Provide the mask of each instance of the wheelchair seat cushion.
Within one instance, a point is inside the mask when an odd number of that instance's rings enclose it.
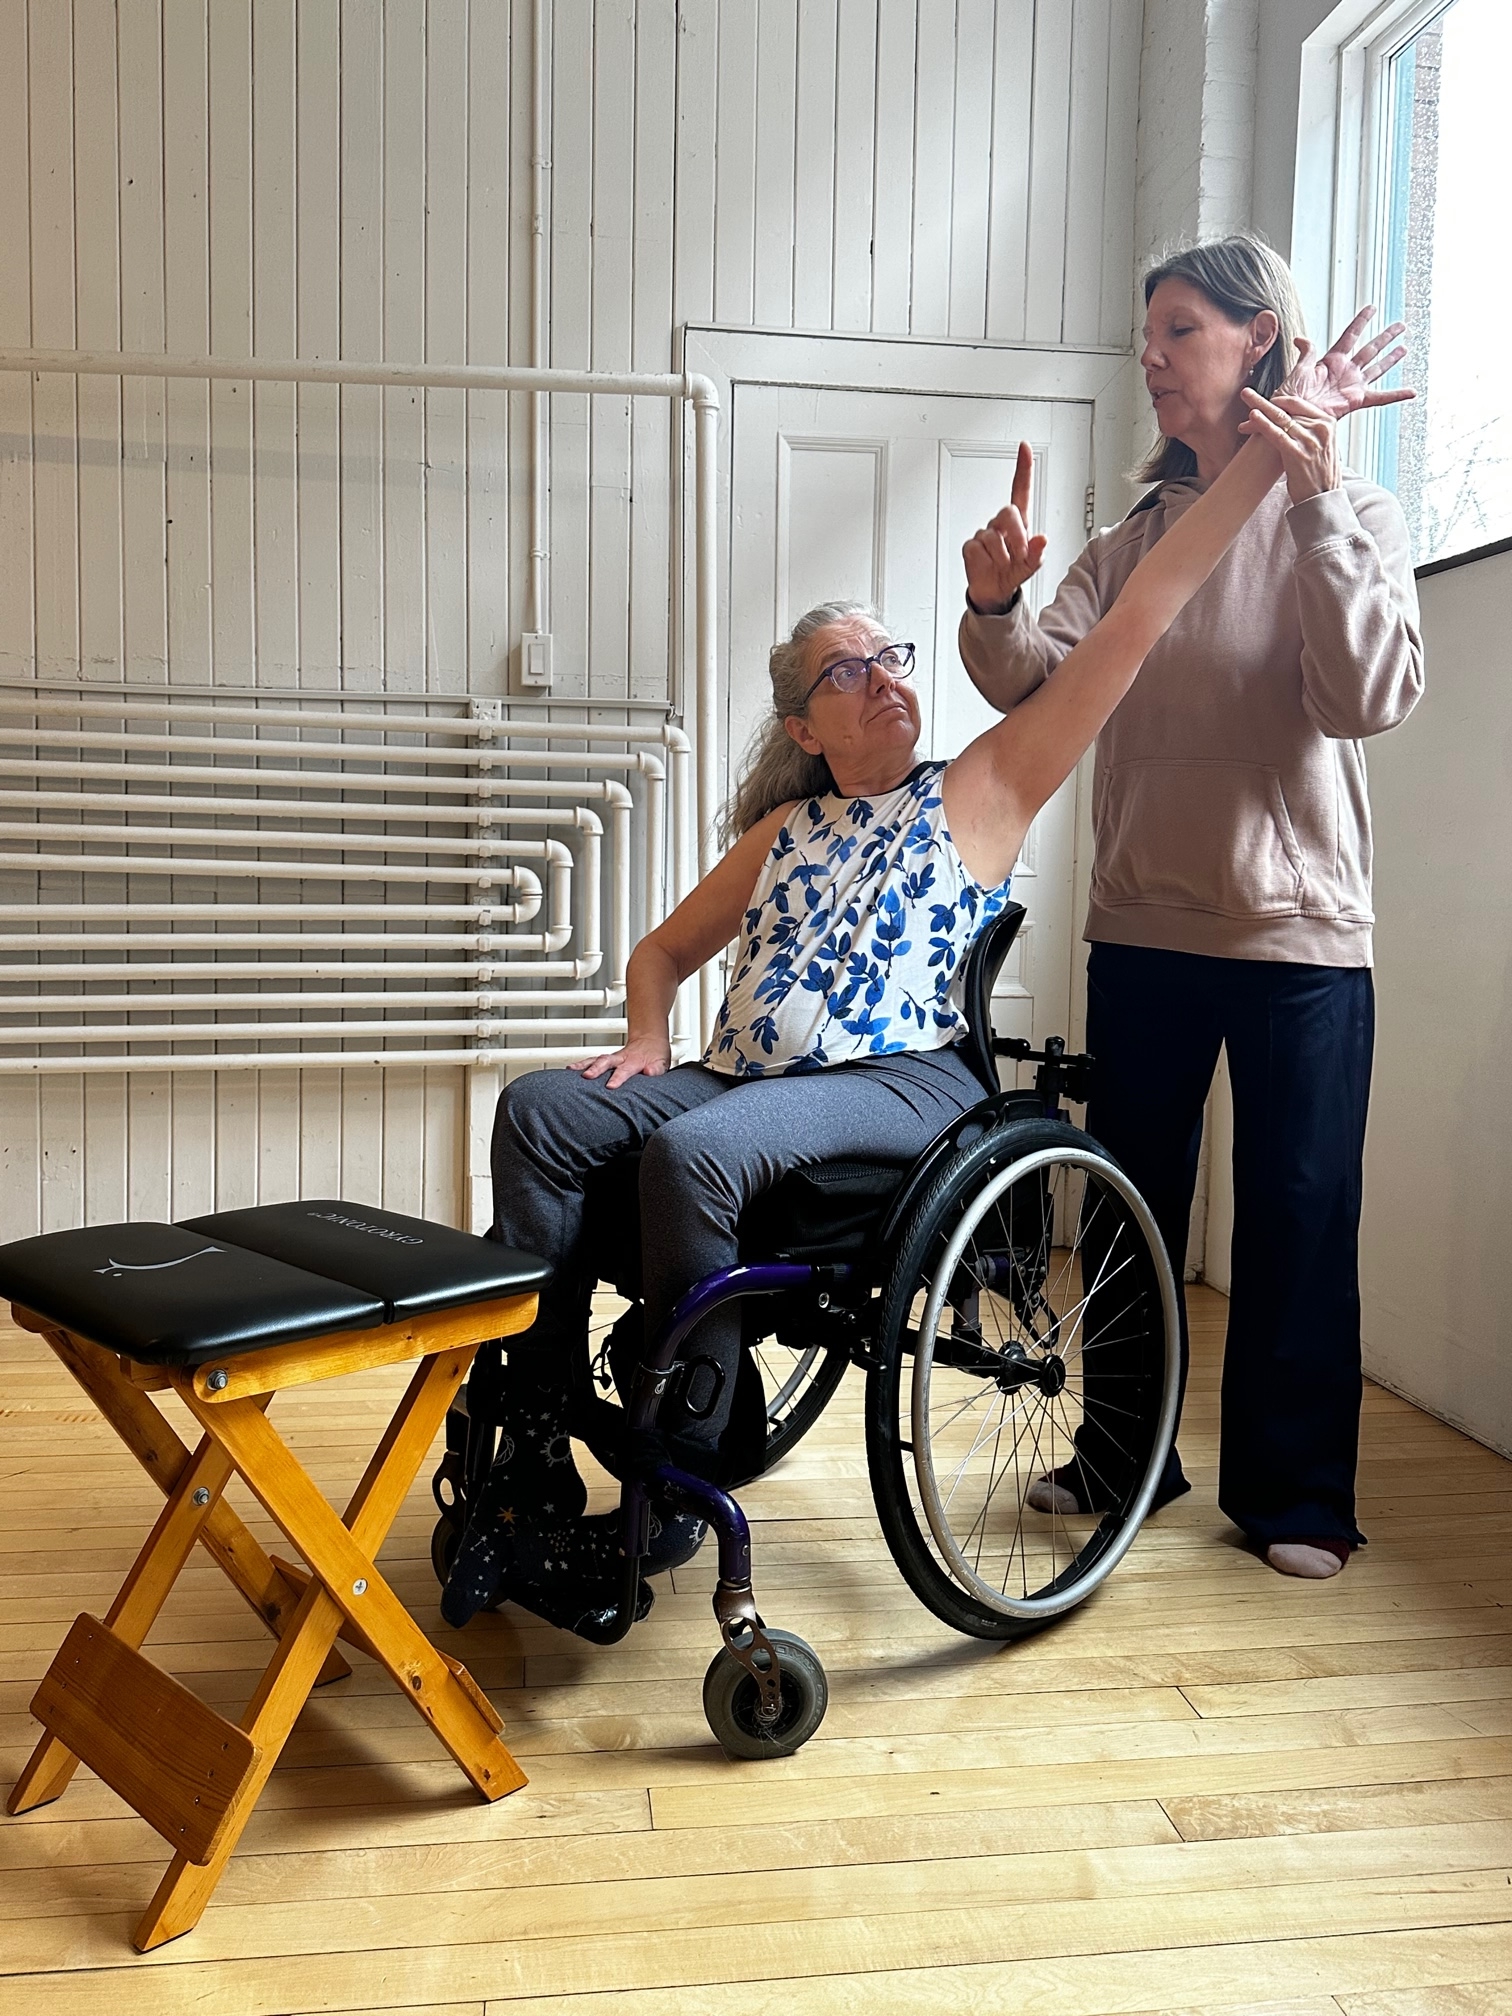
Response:
[[[550,1268],[532,1256],[451,1227],[381,1209],[322,1198],[217,1213],[185,1221],[182,1229],[261,1253],[378,1298],[384,1305],[383,1321],[399,1321],[471,1302],[535,1291],[549,1278]]]
[[[384,1306],[376,1295],[321,1277],[280,1260],[164,1223],[139,1222],[80,1228],[36,1236],[0,1247],[0,1295],[110,1350],[148,1364],[193,1366],[211,1357],[382,1323]]]
[[[815,1264],[854,1260],[863,1254],[882,1217],[912,1165],[911,1159],[889,1160],[878,1158],[865,1160],[841,1159],[821,1161],[790,1172],[746,1206],[738,1228],[742,1260],[785,1260]]]
[[[788,1259],[813,1265],[859,1259],[913,1163],[910,1158],[822,1161],[790,1172],[746,1206],[737,1229],[741,1261]],[[589,1174],[585,1187],[594,1260],[599,1275],[632,1300],[640,1295],[639,1153],[630,1153]]]

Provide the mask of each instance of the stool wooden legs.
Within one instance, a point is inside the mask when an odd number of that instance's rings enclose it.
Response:
[[[422,1360],[348,1508],[345,1521],[338,1517],[273,1428],[256,1398],[214,1404],[199,1399],[189,1378],[174,1381],[181,1395],[315,1572],[240,1725],[258,1749],[214,1857],[202,1866],[177,1855],[133,1937],[142,1952],[174,1938],[197,1923],[343,1623],[350,1622],[485,1797],[493,1800],[526,1784],[525,1776],[499,1738],[500,1721],[480,1693],[463,1684],[420,1632],[372,1563],[434,1439],[476,1349],[469,1347]]]
[[[199,1395],[189,1374],[173,1374],[171,1383],[206,1434],[192,1454],[109,1352],[49,1328],[48,1340],[168,1495],[163,1511],[103,1622],[79,1619],[33,1703],[48,1728],[8,1802],[15,1814],[61,1794],[80,1759],[52,1726],[63,1727],[91,1764],[171,1840],[184,1839],[133,1939],[146,1952],[197,1924],[312,1688],[329,1673],[341,1633],[383,1665],[483,1796],[493,1800],[527,1783],[500,1737],[501,1720],[466,1671],[432,1647],[373,1564],[477,1349],[473,1343],[423,1357],[345,1513],[339,1518],[265,1416],[269,1393],[219,1402]],[[239,1726],[228,1725],[143,1659],[138,1650],[196,1542],[202,1542],[280,1640]],[[171,1720],[177,1707],[201,1774],[186,1791],[142,1776],[142,1758],[132,1748],[133,1715]],[[220,1496],[232,1472],[238,1472],[310,1566],[310,1574],[273,1563]]]

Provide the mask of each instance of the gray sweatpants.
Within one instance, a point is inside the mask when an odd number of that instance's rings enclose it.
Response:
[[[912,1156],[985,1095],[982,1086],[957,1050],[880,1057],[791,1077],[736,1081],[699,1065],[683,1065],[659,1077],[637,1076],[614,1090],[569,1070],[537,1070],[510,1083],[499,1102],[491,1145],[496,1237],[548,1260],[556,1271],[527,1342],[545,1352],[581,1352],[595,1272],[584,1244],[584,1176],[637,1147],[642,1151],[640,1186],[644,1296],[648,1334],[654,1332],[683,1292],[703,1276],[737,1263],[736,1223],[749,1200],[794,1168],[837,1157]],[[742,1330],[738,1304],[708,1317],[698,1332],[699,1349],[724,1366],[726,1395],[732,1392]]]

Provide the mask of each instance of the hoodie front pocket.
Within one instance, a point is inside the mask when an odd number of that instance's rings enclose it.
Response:
[[[1287,811],[1277,770],[1271,766],[1224,760],[1192,761],[1154,759],[1113,765],[1104,779],[1095,812],[1094,902],[1107,907],[1155,905],[1245,916],[1293,915],[1301,910],[1306,863]]]

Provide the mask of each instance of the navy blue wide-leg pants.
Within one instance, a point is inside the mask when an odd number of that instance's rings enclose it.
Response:
[[[1222,1387],[1219,1505],[1256,1543],[1326,1535],[1362,1542],[1353,1507],[1361,1394],[1358,1244],[1364,1136],[1374,1034],[1374,990],[1369,970],[1218,958],[1098,943],[1089,957],[1087,1048],[1096,1060],[1087,1129],[1112,1153],[1144,1195],[1155,1215],[1180,1281],[1196,1178],[1203,1112],[1221,1046],[1227,1048],[1234,1103],[1234,1222],[1230,1304]],[[1160,1496],[1174,1496],[1184,1483],[1174,1449]],[[1185,1383],[1188,1344],[1183,1313],[1182,1374]]]

